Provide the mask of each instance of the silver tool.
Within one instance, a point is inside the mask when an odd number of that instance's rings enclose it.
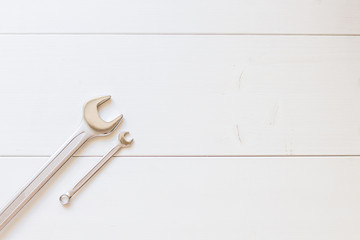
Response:
[[[112,97],[109,96],[104,96],[89,101],[84,105],[83,112],[83,119],[80,126],[70,138],[62,145],[58,151],[53,154],[50,158],[34,177],[25,185],[0,213],[0,232],[16,215],[33,197],[50,179],[68,160],[87,140],[97,136],[104,136],[112,133],[119,124],[122,118],[122,114],[110,122],[106,122],[99,117],[98,112],[98,107]]]
[[[124,148],[128,147],[133,143],[133,139],[127,140],[126,139],[126,135],[130,133],[128,132],[121,132],[119,135],[119,144],[118,144],[113,148],[101,159],[99,163],[92,168],[71,190],[60,196],[59,200],[62,205],[66,205],[70,203],[71,198],[93,177],[112,157],[117,152],[122,148]]]

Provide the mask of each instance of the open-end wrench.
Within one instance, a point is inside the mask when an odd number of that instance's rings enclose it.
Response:
[[[133,142],[133,139],[127,140],[126,139],[126,135],[130,133],[128,132],[121,132],[119,135],[118,140],[119,138],[119,143],[108,152],[85,176],[69,191],[64,194],[60,196],[59,200],[62,205],[65,205],[69,204],[72,197],[104,166],[115,154],[117,152],[122,148],[126,148],[130,146]]]
[[[62,145],[58,151],[53,154],[50,158],[34,177],[25,185],[0,213],[0,232],[16,215],[50,179],[68,160],[87,140],[97,136],[104,136],[112,133],[119,124],[122,118],[122,114],[110,122],[106,122],[99,117],[98,112],[98,106],[109,100],[111,96],[105,96],[90,100],[84,105],[83,112],[83,119],[80,126],[70,138]]]

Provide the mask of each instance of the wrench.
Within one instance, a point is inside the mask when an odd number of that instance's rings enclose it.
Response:
[[[105,102],[109,100],[112,96],[105,96],[90,100],[84,105],[83,112],[83,119],[79,127],[71,137],[61,146],[59,150],[54,153],[40,170],[33,177],[8,204],[0,213],[0,232],[16,215],[35,195],[50,179],[68,160],[85,142],[94,137],[107,135],[113,132],[120,123],[122,115],[109,122],[106,122],[99,117],[98,112],[98,107]]]
[[[69,204],[72,197],[73,196],[96,174],[112,157],[117,152],[122,148],[126,148],[130,146],[133,142],[133,139],[127,140],[126,139],[126,135],[130,133],[128,132],[121,132],[119,135],[119,144],[118,144],[114,147],[101,159],[99,163],[94,166],[73,188],[71,190],[60,196],[59,200],[62,205],[66,205]]]

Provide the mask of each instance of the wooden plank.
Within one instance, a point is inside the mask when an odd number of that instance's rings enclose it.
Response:
[[[218,36],[1,36],[0,41],[0,67],[2,114],[0,121],[0,155],[5,156],[51,155],[77,127],[82,115],[81,108],[83,103],[95,96],[111,94],[115,100],[102,111],[102,117],[108,121],[121,112],[126,119],[121,129],[130,131],[136,142],[131,149],[124,150],[123,154],[135,156],[202,155],[360,155],[360,37],[340,37]],[[116,141],[116,135],[92,143],[85,151],[79,152],[79,156],[102,156]]]
[[[24,209],[15,222],[11,224],[0,235],[4,239],[66,239],[70,236],[74,239],[97,239],[101,238],[136,239],[230,239],[246,239],[273,240],[300,239],[319,240],[358,239],[360,235],[359,225],[360,221],[360,187],[360,157],[330,158],[173,158],[115,158],[73,200],[72,205],[67,208],[62,207],[58,201],[60,195],[79,180],[86,171],[97,162],[97,158],[79,158],[72,160],[60,174]],[[2,205],[46,159],[43,158],[0,158],[0,186],[1,190],[0,201]]]
[[[260,34],[264,33],[279,34],[360,34],[360,2],[356,0],[306,0],[300,1],[274,0],[270,1],[266,0],[220,1],[222,0],[206,1],[181,0],[175,1],[158,0],[154,1],[139,0],[135,1],[100,1],[91,0],[87,1],[71,0],[45,2],[40,0],[29,1],[21,0],[14,1],[0,1],[0,32],[5,33],[225,33]]]

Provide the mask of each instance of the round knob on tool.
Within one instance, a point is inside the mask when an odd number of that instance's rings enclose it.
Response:
[[[62,194],[59,199],[59,200],[62,205],[66,205],[70,203],[71,196],[67,193],[63,194]]]

